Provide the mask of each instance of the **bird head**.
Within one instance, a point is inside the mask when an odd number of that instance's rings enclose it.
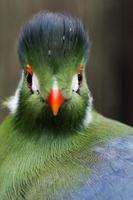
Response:
[[[85,69],[87,65],[89,48],[89,43],[88,36],[84,29],[83,25],[80,20],[62,14],[46,12],[41,12],[35,16],[22,27],[18,41],[18,52],[19,58],[23,71],[23,76],[19,92],[19,101],[16,113],[17,119],[23,120],[28,124],[34,124],[56,129],[61,128],[76,128],[82,125],[86,114],[89,100],[91,99],[86,80],[85,73]]]

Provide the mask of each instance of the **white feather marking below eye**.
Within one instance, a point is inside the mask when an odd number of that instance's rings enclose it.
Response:
[[[93,119],[92,114],[93,103],[93,99],[89,90],[88,99],[88,104],[85,115],[83,121],[83,126],[86,127],[91,123]]]
[[[78,80],[78,75],[76,73],[73,77],[71,86],[72,90],[76,92],[77,91],[79,87]]]
[[[56,78],[57,77],[53,77],[53,89],[56,90],[58,89],[58,82]]]
[[[32,89],[34,92],[38,90],[38,92],[40,88],[39,85],[39,81],[36,75],[34,74],[36,73],[33,73],[32,80]]]
[[[11,113],[15,113],[18,107],[19,98],[21,87],[22,89],[22,86],[24,78],[24,72],[23,70],[22,75],[20,81],[17,88],[14,96],[9,97],[9,99],[6,103],[6,104],[8,108]]]

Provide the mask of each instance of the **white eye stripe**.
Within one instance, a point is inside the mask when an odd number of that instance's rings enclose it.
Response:
[[[34,74],[36,73],[33,73],[32,80],[32,90],[35,91],[39,90],[40,89],[39,85],[39,81],[36,75]]]
[[[57,77],[53,77],[53,89],[58,89],[58,82],[56,78]]]
[[[72,85],[71,86],[72,90],[77,91],[79,87],[78,79],[78,75],[76,73],[73,77],[72,81]]]

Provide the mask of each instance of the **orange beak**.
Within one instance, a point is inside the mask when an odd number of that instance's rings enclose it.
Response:
[[[61,106],[64,102],[64,98],[61,92],[61,91],[56,88],[52,90],[51,90],[48,96],[47,101],[49,105],[50,106],[54,116],[56,116],[58,113]]]

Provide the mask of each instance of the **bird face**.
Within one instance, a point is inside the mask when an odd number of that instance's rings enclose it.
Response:
[[[23,85],[21,90],[20,97],[19,106],[17,111],[17,115],[24,119],[35,125],[36,124],[42,127],[43,126],[50,128],[54,128],[57,130],[59,129],[78,128],[81,124],[85,116],[86,108],[88,105],[88,89],[84,73],[84,65],[83,60],[77,64],[73,65],[73,61],[71,64],[72,67],[68,67],[68,65],[63,66],[54,72],[53,71],[53,67],[47,66],[42,66],[34,67],[34,65],[27,64],[25,70],[25,75]]]
[[[60,114],[60,110],[63,108],[68,107],[72,102],[76,100],[80,102],[80,99],[82,99],[82,94],[85,89],[85,81],[83,78],[84,74],[83,61],[79,64],[75,63],[75,66],[73,62],[72,61],[71,66],[74,65],[73,67],[69,67],[67,63],[67,65],[62,67],[62,68],[58,67],[55,72],[52,67],[48,66],[41,66],[36,68],[33,64],[33,67],[29,64],[26,65],[25,72],[24,89],[29,97],[28,96],[28,101],[33,102],[35,103],[35,99],[36,99],[36,106],[41,103],[43,107],[44,107],[51,110],[51,111],[54,117]]]
[[[87,64],[87,56],[89,47],[88,44],[88,38],[81,22],[77,19],[61,14],[55,13],[43,12],[38,14],[25,24],[20,34],[18,42],[18,55],[25,74],[23,83],[20,94],[19,105],[17,112],[17,119],[27,122],[30,119],[30,123],[50,128],[51,127],[57,129],[57,127],[64,129],[77,128],[82,122],[88,105],[89,93],[85,77],[85,68]]]

